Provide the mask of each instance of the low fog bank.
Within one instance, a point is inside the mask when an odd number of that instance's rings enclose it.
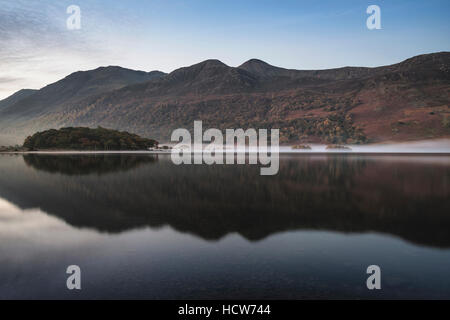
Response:
[[[344,153],[417,153],[446,153],[450,154],[450,139],[437,139],[435,140],[425,140],[409,142],[392,142],[363,145],[335,145],[319,144],[306,144],[283,146],[279,146],[279,153]],[[213,150],[226,153],[233,152],[246,153],[244,152],[255,153],[261,150],[255,147],[235,146],[233,149],[225,145],[213,145],[203,144],[202,148],[197,151],[192,145],[190,149],[187,145],[163,144],[176,149],[196,153],[202,150]],[[271,149],[269,145],[268,149]]]
[[[363,145],[341,145],[348,148],[330,148],[325,144],[301,144],[302,148],[295,148],[295,145],[279,146],[279,153],[369,153],[439,153],[450,154],[450,139],[437,139],[435,140],[425,140],[410,142],[391,142]],[[69,154],[76,153],[169,153],[172,151],[171,150],[147,151],[74,151],[67,150],[65,151],[35,151],[29,153],[65,153]],[[235,148],[230,148],[224,145],[220,147],[216,144],[212,149],[210,144],[203,144],[203,151],[208,149],[226,153],[231,152],[247,152],[254,153],[259,151],[258,148],[235,146]],[[160,146],[166,146],[177,149],[185,149],[180,147],[173,143],[165,143]],[[0,138],[0,146],[5,145],[13,145],[4,142]],[[194,146],[191,146],[191,152],[196,153]]]
[[[311,149],[295,149],[291,146],[280,146],[280,152],[295,152],[293,153],[302,152],[345,152],[368,153],[450,153],[450,139],[440,139],[438,140],[426,140],[410,142],[388,143],[384,143],[365,145],[345,145],[350,148],[349,150],[341,149],[327,149],[327,145],[323,145],[313,144],[309,145]]]

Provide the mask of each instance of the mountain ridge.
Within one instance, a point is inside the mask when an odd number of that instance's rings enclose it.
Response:
[[[190,66],[177,69],[168,74],[157,74],[153,78],[134,82],[108,90],[113,81],[94,94],[90,94],[87,87],[77,99],[55,99],[52,110],[40,110],[28,118],[15,117],[21,101],[8,108],[0,109],[0,139],[8,134],[25,136],[38,130],[68,126],[99,126],[130,131],[144,136],[157,138],[161,141],[168,141],[172,130],[179,127],[191,128],[194,120],[203,120],[205,125],[222,129],[240,127],[269,127],[281,129],[282,143],[305,142],[326,142],[357,143],[416,140],[450,136],[448,124],[450,97],[450,52],[437,52],[413,57],[392,65],[377,67],[347,67],[319,70],[297,70],[280,68],[257,59],[251,59],[236,67],[231,67],[216,59],[210,59]],[[32,109],[37,107],[32,102],[36,97],[27,97]],[[77,78],[72,74],[61,80]],[[87,72],[105,71],[99,68]],[[106,79],[97,75],[95,79]],[[59,82],[62,89],[68,89]]]
[[[33,89],[20,89],[11,95],[1,100],[0,101],[0,109],[8,107],[29,96],[33,94],[39,90]]]
[[[116,66],[108,66],[86,71],[78,71],[71,74],[56,82],[50,84],[33,93],[33,99],[28,96],[5,108],[2,112],[7,113],[9,112],[20,116],[24,113],[28,113],[35,110],[38,114],[46,110],[46,108],[53,107],[61,103],[73,102],[81,100],[86,97],[100,93],[106,92],[139,82],[143,82],[157,78],[165,74],[159,71],[146,72],[128,69]],[[54,99],[47,99],[48,95]],[[104,81],[108,83],[103,84]]]

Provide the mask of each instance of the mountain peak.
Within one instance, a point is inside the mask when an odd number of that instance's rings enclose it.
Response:
[[[180,68],[170,73],[167,81],[175,80],[178,81],[184,81],[190,79],[195,79],[199,77],[204,78],[209,78],[224,72],[231,68],[219,60],[215,59],[209,59],[187,67]]]
[[[107,70],[118,70],[127,69],[120,66],[110,65],[108,66],[101,66],[91,71]]]
[[[290,72],[289,70],[282,68],[276,67],[258,59],[250,59],[237,68],[244,70],[261,78],[264,78],[276,76],[288,76]]]
[[[82,74],[89,74],[93,75],[97,77],[99,76],[108,77],[114,76],[121,77],[136,76],[136,75],[144,78],[147,77],[149,81],[154,78],[159,78],[167,74],[157,70],[155,70],[148,72],[121,67],[121,66],[110,65],[108,66],[101,66],[95,69],[84,71],[79,71],[74,73],[68,76]]]
[[[187,67],[180,68],[172,72],[158,83],[150,83],[148,87],[148,93],[156,88],[160,89],[164,87],[166,91],[172,94],[180,95],[189,92],[199,94],[205,94],[231,92],[240,92],[247,91],[255,86],[256,82],[256,77],[250,74],[246,71],[238,68],[231,67],[216,59],[209,59]]]
[[[270,66],[269,64],[264,61],[260,60],[261,59],[252,58],[245,62],[241,65],[240,64],[239,68],[243,69],[247,66],[254,65],[261,65]]]
[[[217,59],[208,59],[206,60],[201,62],[197,65],[210,66],[214,66],[229,67],[226,64],[221,61]]]

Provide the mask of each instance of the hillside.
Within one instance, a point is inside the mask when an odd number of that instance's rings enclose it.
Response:
[[[119,67],[111,66],[109,67],[101,67],[94,70],[76,72],[57,82],[49,85],[36,92],[33,96],[29,96],[20,100],[1,111],[2,115],[28,118],[59,110],[64,106],[68,106],[80,101],[87,97],[93,96],[123,87],[129,85],[147,81],[161,77],[163,73],[156,71],[148,73],[140,71],[131,70]]]
[[[38,116],[54,113],[68,108],[88,97],[91,97],[133,84],[144,82],[161,77],[164,73],[157,71],[149,72],[137,71],[114,66],[101,67],[94,70],[86,71],[80,71],[73,73],[61,80],[47,86],[30,94],[24,94],[20,91],[0,102],[7,105],[0,109],[0,119],[6,122],[13,123],[17,121],[25,121],[30,119],[34,120]],[[15,98],[19,94],[23,95],[21,99]],[[14,103],[9,103],[12,99]]]
[[[0,111],[0,139],[11,136],[22,138],[31,132],[54,127],[73,126],[106,127],[135,132],[141,135],[154,137],[161,141],[168,141],[172,130],[179,127],[192,128],[194,120],[203,120],[205,126],[223,129],[240,127],[281,128],[281,143],[308,142],[347,143],[361,143],[387,141],[401,141],[450,137],[450,52],[442,52],[414,57],[397,64],[375,68],[349,67],[325,70],[292,70],[272,66],[260,60],[252,59],[237,67],[230,67],[217,60],[207,60],[192,66],[178,69],[167,75],[160,75],[147,81],[108,90],[114,81],[92,94],[90,90],[70,91],[69,98],[59,94],[57,99],[44,88],[34,95]],[[58,92],[66,91],[66,81],[62,80],[47,87],[58,86]],[[27,111],[27,118],[18,116],[22,109]],[[51,107],[41,101],[52,100]],[[108,83],[109,76],[105,76],[102,83]],[[67,78],[76,77],[76,72]]]
[[[10,96],[2,100],[0,100],[0,109],[8,107],[27,97],[28,97],[38,91],[39,90],[27,89],[21,89]]]

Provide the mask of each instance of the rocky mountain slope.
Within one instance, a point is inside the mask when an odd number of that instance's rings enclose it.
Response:
[[[5,99],[1,100],[0,103],[0,109],[8,107],[29,96],[33,94],[39,90],[27,89],[21,89]]]
[[[134,73],[130,80],[129,73],[111,72],[118,67],[101,68],[83,73],[77,72],[0,111],[0,142],[7,137],[20,141],[26,136],[38,130],[68,126],[98,126],[129,131],[164,142],[169,140],[172,130],[179,127],[192,128],[194,120],[203,120],[204,127],[227,128],[281,128],[281,143],[308,142],[345,143],[362,143],[386,141],[402,141],[446,137],[450,137],[450,52],[442,52],[414,57],[397,64],[375,68],[349,67],[325,70],[293,70],[276,67],[254,58],[237,67],[230,67],[217,60],[208,60],[192,66],[178,69],[168,74]]]

